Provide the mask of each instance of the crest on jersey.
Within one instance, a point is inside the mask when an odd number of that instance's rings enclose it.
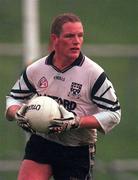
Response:
[[[80,97],[80,93],[82,86],[82,84],[77,84],[79,83],[72,82],[69,94],[68,95],[69,97],[73,97],[78,99]]]
[[[48,86],[48,82],[46,78],[44,77],[43,77],[39,80],[38,85],[38,87],[41,88],[47,88]]]

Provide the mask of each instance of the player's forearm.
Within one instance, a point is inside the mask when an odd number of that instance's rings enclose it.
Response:
[[[17,105],[13,105],[11,106],[7,109],[7,110],[5,115],[7,119],[7,120],[11,121],[15,119],[15,115],[18,110],[19,110],[21,106]]]
[[[91,129],[96,129],[100,131],[104,131],[103,130],[100,124],[97,120],[96,117],[92,116],[83,116],[85,117],[81,117],[80,120],[80,128],[91,128],[89,129],[93,128]]]
[[[99,130],[101,132],[106,134],[107,133],[113,129],[117,124],[119,124],[121,117],[121,110],[119,110],[114,112],[110,111],[104,111],[96,114],[92,116],[85,116],[80,118],[80,128],[91,128]]]

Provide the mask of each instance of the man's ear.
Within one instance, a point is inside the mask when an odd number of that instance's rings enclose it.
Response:
[[[57,35],[53,33],[53,34],[50,35],[50,40],[49,44],[48,49],[50,52],[54,50],[55,45],[57,44],[58,36]]]
[[[56,42],[58,38],[59,37],[55,34],[51,34],[51,37],[50,38],[52,43]]]

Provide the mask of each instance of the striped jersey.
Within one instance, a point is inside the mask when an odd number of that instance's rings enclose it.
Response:
[[[109,132],[113,128],[120,122],[120,118],[121,114],[120,105],[113,86],[109,79],[106,75],[103,69],[96,63],[83,54],[81,52],[77,59],[68,67],[61,71],[52,63],[54,52],[51,53],[51,54],[36,61],[27,67],[15,84],[7,97],[7,109],[12,105],[16,105],[20,104],[25,103],[35,95],[40,96],[48,96],[56,100],[58,103],[63,105],[68,111],[73,111],[78,117],[85,116],[89,116],[94,115],[99,122],[105,133]],[[97,138],[97,130],[95,129],[79,128],[81,129],[76,129],[59,134],[50,134],[50,135],[39,133],[37,134],[49,140],[68,146],[78,146],[85,145],[96,142]]]

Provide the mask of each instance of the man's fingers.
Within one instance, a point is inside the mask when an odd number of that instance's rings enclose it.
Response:
[[[69,121],[75,119],[72,117],[68,118],[56,118],[51,121],[51,125],[53,122],[53,124],[57,122],[60,124],[62,124],[66,121]]]
[[[57,126],[51,127],[53,126],[49,127],[49,131],[48,134],[56,133],[60,133],[65,129],[65,125],[63,126]]]
[[[17,113],[24,116],[26,113],[28,107],[27,104],[23,104],[22,106]]]

